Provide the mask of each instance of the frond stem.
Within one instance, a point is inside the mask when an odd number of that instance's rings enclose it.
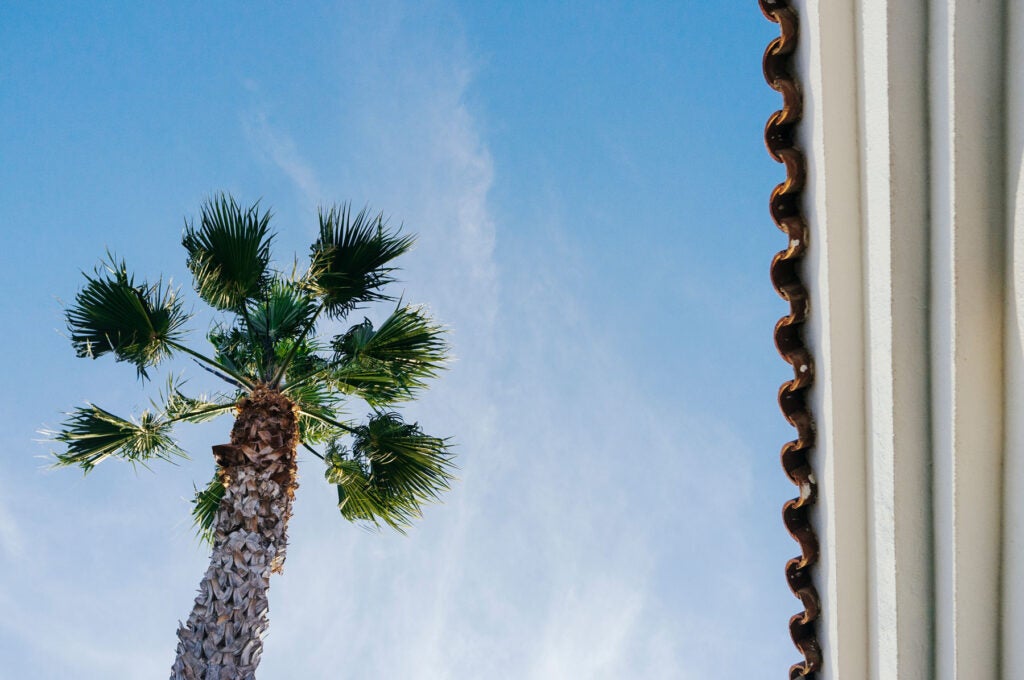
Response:
[[[350,434],[356,434],[358,430],[331,418],[305,410],[300,410],[300,413],[307,415],[309,417],[342,430]]]
[[[226,373],[241,383],[241,385],[251,390],[255,388],[255,384],[250,379],[239,373],[187,347],[171,340],[166,340],[167,344],[172,347],[188,354],[199,361]]]
[[[326,372],[332,370],[333,366],[327,365],[293,382],[288,383],[285,387],[283,391],[287,391],[304,385],[313,380],[319,377]]]
[[[230,378],[226,375],[205,365],[193,358],[193,361],[199,365],[204,370],[208,371],[229,384],[237,388],[241,389],[243,386],[235,380]]]
[[[251,319],[248,313],[246,305],[245,306],[244,302],[240,306],[239,312],[246,324],[247,331],[252,335],[253,329]]]
[[[304,442],[301,445],[318,458],[325,461],[325,457],[319,453],[308,444]]]
[[[322,302],[302,331],[296,338],[292,347],[277,371],[270,383],[275,389],[280,386],[280,382],[283,378],[286,371],[298,350],[299,347],[315,324],[320,314],[327,304]]]
[[[165,422],[170,423],[179,422],[193,417],[200,416],[218,411],[226,411],[236,407],[235,403],[230,404],[220,404],[195,411],[176,417],[167,419]]]

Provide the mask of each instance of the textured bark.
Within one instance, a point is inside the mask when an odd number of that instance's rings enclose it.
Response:
[[[179,625],[177,655],[172,671],[171,680],[253,680],[262,651],[262,636],[267,626],[269,574],[281,571],[285,555],[286,530],[296,483],[297,422],[293,403],[285,397],[261,386],[240,402],[230,444],[213,447],[225,493],[216,516],[214,545],[209,568],[202,581],[188,624]]]

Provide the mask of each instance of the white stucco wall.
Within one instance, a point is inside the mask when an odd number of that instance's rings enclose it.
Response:
[[[930,619],[932,585],[931,543],[928,381],[928,161],[929,155],[927,127],[921,124],[929,107],[925,88],[920,86],[926,74],[927,19],[923,3],[862,0],[857,11],[860,175],[862,221],[860,225],[865,289],[866,434],[867,500],[868,585],[870,674],[871,678],[932,678],[930,647],[931,629],[920,624]]]
[[[1004,487],[1002,606],[1002,652],[1004,677],[1024,677],[1024,2],[1009,3],[1007,19],[1006,142],[1006,219],[1008,230],[1006,241],[1006,303],[1004,348],[1006,359],[1006,373]]]
[[[809,161],[804,210],[811,228],[804,276],[812,298],[807,341],[816,355],[817,377],[811,405],[819,428],[814,462],[821,494],[815,520],[823,550],[817,578],[824,609],[819,633],[825,658],[824,678],[955,680],[1024,678],[1024,360],[1024,2],[1005,0],[806,0],[800,4],[801,36],[797,62],[806,102],[801,140]]]
[[[932,2],[929,68],[931,147],[931,359],[936,601],[935,616],[936,679],[999,678],[1000,565],[1003,422],[1003,242],[1006,228],[1004,207],[1004,118],[1003,3],[996,1],[943,0]]]

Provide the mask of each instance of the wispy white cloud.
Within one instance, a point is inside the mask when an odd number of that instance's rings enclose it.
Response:
[[[256,154],[271,163],[284,173],[302,195],[307,203],[314,204],[321,200],[324,194],[319,180],[314,170],[303,158],[292,136],[269,123],[267,112],[256,109],[243,118],[243,129]]]
[[[596,680],[618,680],[622,678],[672,678],[680,680],[708,676],[694,674],[679,655],[679,639],[681,631],[649,598],[645,585],[615,577],[608,579],[588,579],[580,586],[571,587],[550,602],[542,637],[527,677],[533,680],[546,680],[554,678],[584,678]]]
[[[581,298],[582,263],[564,222],[571,215],[550,195],[544,249],[512,255],[495,250],[500,226],[489,203],[495,165],[468,97],[474,69],[455,35],[403,34],[400,8],[390,30],[360,38],[346,66],[361,75],[358,94],[348,85],[346,147],[351,156],[340,177],[324,180],[288,141],[290,135],[260,118],[258,138],[301,193],[352,191],[408,221],[421,240],[404,268],[408,299],[428,301],[438,317],[451,324],[459,361],[415,411],[425,424],[458,436],[463,478],[442,508],[433,508],[410,537],[368,536],[343,525],[332,508],[331,491],[306,484],[293,521],[293,547],[286,576],[274,584],[273,633],[264,661],[271,676],[293,666],[295,649],[307,645],[315,658],[335,652],[370,675],[418,678],[688,678],[712,671],[699,652],[729,644],[729,617],[709,617],[706,611],[683,612],[663,603],[666,570],[676,579],[700,579],[701,562],[664,565],[678,545],[664,545],[662,535],[700,551],[716,540],[726,552],[741,536],[722,536],[678,516],[679,512],[734,516],[751,494],[750,470],[739,440],[720,424],[665,409],[634,382],[627,360],[603,337],[600,320]],[[327,629],[310,636],[310,622],[331,621]],[[705,456],[714,449],[717,464],[709,466]]]
[[[368,677],[449,678],[704,678],[714,667],[682,656],[728,643],[730,622],[673,610],[660,602],[667,550],[659,537],[671,530],[671,541],[707,546],[709,533],[677,516],[679,512],[735,513],[750,493],[750,472],[738,441],[717,424],[666,410],[634,382],[627,361],[602,337],[601,322],[579,297],[581,263],[554,203],[544,248],[518,257],[496,251],[499,224],[489,203],[495,165],[467,96],[473,70],[455,40],[382,32],[387,45],[357,52],[379,57],[348,65],[363,75],[364,92],[348,99],[348,113],[358,124],[346,132],[352,157],[337,187],[313,173],[288,173],[299,190],[310,185],[364,195],[410,222],[421,239],[404,268],[408,299],[428,301],[439,318],[451,324],[458,361],[414,412],[429,427],[457,436],[463,477],[443,506],[431,509],[409,537],[369,536],[344,525],[334,509],[332,493],[313,480],[303,487],[292,526],[292,546],[286,575],[273,584],[272,631],[264,661],[268,675],[296,672],[295,650],[302,648],[315,660],[335,656]],[[672,566],[673,578],[695,579],[700,562]],[[299,155],[288,155],[288,167],[311,168]],[[288,139],[288,134],[267,128],[264,139]],[[715,450],[717,472],[705,461],[708,450]],[[402,106],[380,109],[379,101],[400,101]],[[415,42],[405,53],[402,40]]]

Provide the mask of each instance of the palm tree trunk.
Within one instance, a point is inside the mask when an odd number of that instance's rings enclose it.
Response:
[[[216,515],[214,545],[208,570],[200,584],[198,597],[186,625],[179,625],[177,655],[170,680],[253,680],[262,651],[262,636],[267,626],[269,574],[281,571],[285,554],[286,528],[296,484],[297,421],[293,402],[277,392],[259,385],[251,395],[241,400],[229,445],[213,446],[225,492]]]

